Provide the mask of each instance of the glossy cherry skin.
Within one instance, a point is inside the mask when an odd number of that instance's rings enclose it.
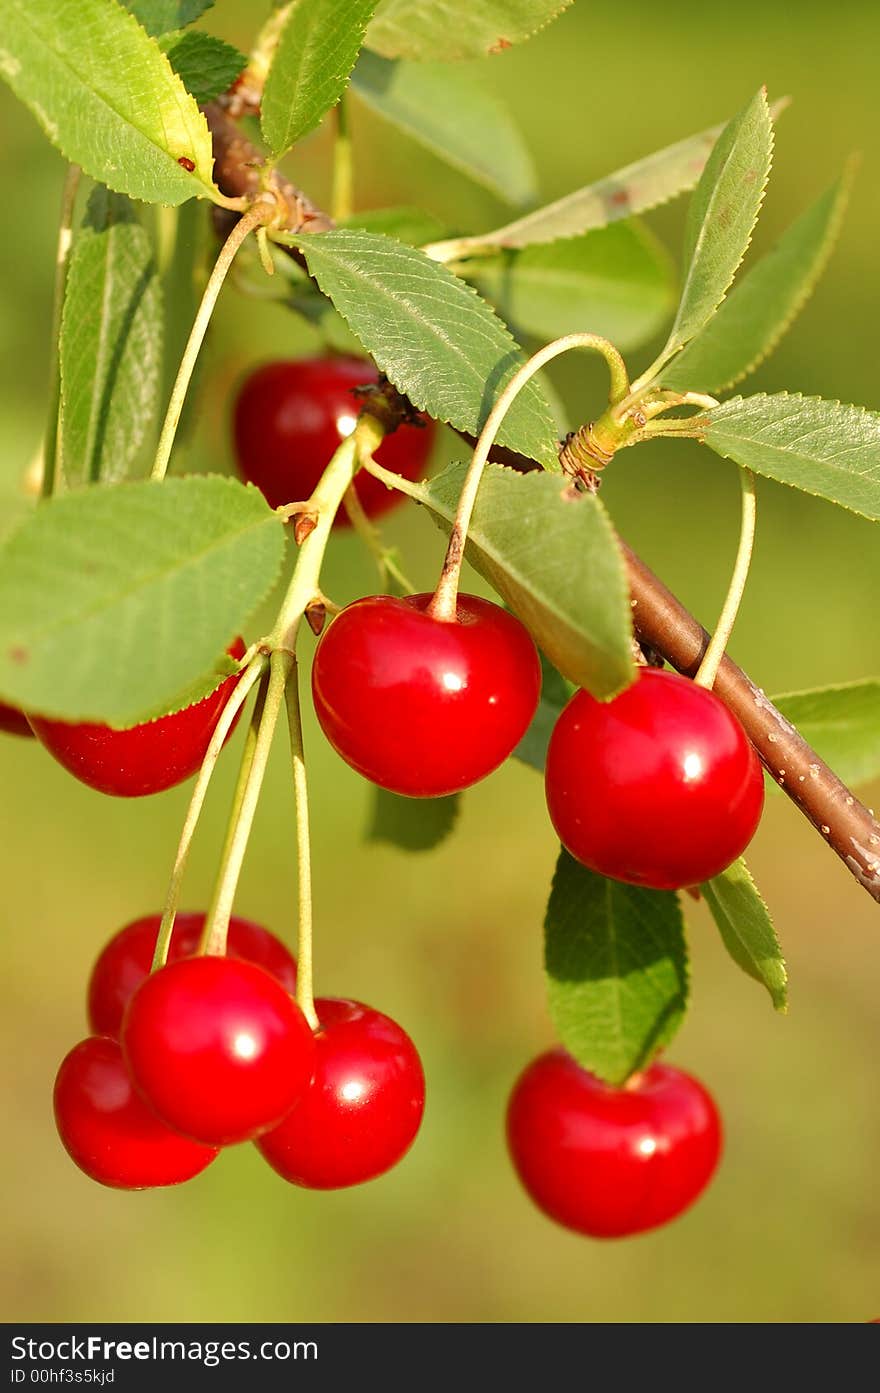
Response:
[[[309,499],[339,444],[353,429],[361,404],[352,389],[379,381],[377,370],[371,362],[353,357],[340,356],[270,362],[257,369],[245,380],[235,403],[233,424],[236,459],[242,476],[259,487],[272,507]],[[434,424],[426,417],[423,425],[403,425],[386,437],[375,454],[377,463],[404,478],[415,481],[423,476],[434,441]],[[356,492],[367,516],[376,517],[403,501],[403,496],[361,470],[355,481]],[[346,510],[341,508],[334,525],[349,526]]]
[[[87,995],[89,1026],[94,1033],[119,1038],[125,1009],[134,993],[150,974],[161,915],[153,914],[131,922],[110,939],[95,962],[89,981]],[[291,996],[296,992],[296,963],[284,944],[266,929],[234,915],[229,924],[227,951],[229,957],[256,963],[276,978]],[[173,962],[196,954],[205,918],[204,913],[177,913],[167,961]]]
[[[94,723],[69,723],[32,715],[27,716],[34,733],[54,758],[79,780],[102,793],[123,797],[138,797],[159,793],[187,779],[200,768],[220,715],[239,678],[233,673],[204,699],[175,713],[125,729]],[[246,649],[240,637],[228,650],[231,657],[241,659]]]
[[[716,1169],[722,1146],[721,1122],[712,1098],[694,1078],[671,1066],[655,1063],[624,1088],[610,1087],[579,1066],[565,1050],[558,1048],[541,1055],[526,1068],[513,1089],[507,1112],[508,1147],[517,1173],[529,1195],[548,1216],[569,1229],[598,1238],[622,1237],[660,1226],[683,1212],[701,1193]]]
[[[54,1093],[55,1122],[62,1142],[75,1164],[91,1178],[107,1186],[132,1190],[179,1184],[199,1174],[219,1154],[216,1147],[203,1145],[177,1134],[160,1121],[135,1090],[127,1072],[119,1043],[108,1038],[93,1036],[78,1043],[65,1058],[58,1072]]]
[[[19,708],[0,702],[0,731],[18,736],[33,737],[33,732],[26,716]]]
[[[606,704],[580,690],[561,713],[548,744],[545,781],[549,814],[562,843],[577,860],[608,877],[659,889],[673,889],[698,884],[720,873],[744,851],[758,826],[765,798],[761,765],[738,720],[713,693],[674,673],[645,668],[630,687]]]
[[[424,1110],[425,1080],[419,1056],[409,1036],[391,1018],[357,1002],[323,998],[314,1004],[322,1027],[315,1035],[317,1049],[315,1071],[312,1083],[279,1127],[262,1136],[255,1145],[282,1178],[300,1186],[316,1189],[334,1189],[364,1183],[389,1170],[405,1155],[418,1131]]]
[[[313,698],[318,718],[326,737],[345,761],[371,781],[396,793],[416,797],[441,796],[461,790],[487,776],[509,756],[525,732],[535,712],[540,693],[540,666],[534,643],[520,621],[500,607],[475,596],[459,594],[456,622],[436,621],[425,612],[432,596],[421,594],[400,599],[388,596],[367,597],[347,606],[324,633],[317,648],[312,671]]]
[[[151,975],[135,992],[124,1015],[121,1040],[127,1067],[138,1090],[161,1119],[176,1131],[211,1146],[250,1140],[279,1123],[308,1086],[314,1067],[315,1046],[313,1034],[297,1004],[274,977],[254,964],[230,958],[207,956],[180,960]]]

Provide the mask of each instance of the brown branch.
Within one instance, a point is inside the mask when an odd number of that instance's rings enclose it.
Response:
[[[880,903],[880,826],[872,813],[850,791],[739,667],[726,656],[720,666],[714,690],[738,717],[770,775],[820,833],[867,892]],[[708,633],[646,565],[621,541],[629,576],[635,631],[638,638],[685,675],[694,676],[709,640]],[[215,178],[222,191],[234,197],[261,192],[258,170],[262,158],[218,103],[204,107],[214,140]],[[287,208],[289,224],[293,230],[325,231],[334,225],[299,189],[275,172],[270,185]],[[387,433],[413,414],[412,405],[387,382],[366,398],[364,409],[379,415]],[[525,472],[537,467],[532,461],[509,450],[495,446],[491,459]],[[474,439],[460,432],[472,445]]]

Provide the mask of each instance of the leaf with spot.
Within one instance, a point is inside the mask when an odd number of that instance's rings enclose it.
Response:
[[[569,7],[573,0],[383,0],[368,31],[367,43],[370,48],[386,57],[444,61],[482,57],[500,52],[531,37]]]
[[[254,487],[216,476],[192,476],[160,482],[146,481],[70,492],[45,503],[0,545],[0,698],[24,709],[71,721],[91,720],[124,725],[172,708],[180,693],[216,670],[216,661],[278,580],[285,544],[283,524]]]
[[[649,890],[608,879],[579,864],[562,848],[557,864],[545,917],[545,963],[550,1014],[561,1042],[581,1065],[611,1085],[622,1085],[632,1073],[646,1066],[660,1047],[668,1043],[683,1021],[688,997],[687,953],[680,905],[675,893]]]
[[[776,1009],[784,1012],[787,1008],[787,974],[784,959],[768,910],[744,861],[740,858],[723,872],[701,886],[701,890],[730,956],[744,972],[765,987]]]
[[[64,480],[68,486],[117,481],[127,476],[156,417],[161,374],[163,321],[161,289],[150,239],[127,198],[99,186],[93,191],[70,259],[60,335],[61,391],[61,456]]]
[[[473,435],[478,434],[500,392],[525,359],[505,325],[470,286],[421,252],[376,233],[339,230],[320,234],[277,234],[279,239],[302,250],[310,272],[391,382],[420,410]],[[537,382],[530,381],[516,399],[498,433],[498,441],[551,469],[558,470],[556,430],[550,406]]]
[[[846,784],[859,784],[880,778],[880,679],[869,679],[845,684],[784,694],[771,698],[774,704]]]
[[[372,799],[370,821],[367,831],[367,841],[384,842],[406,851],[432,851],[452,833],[459,814],[460,796],[456,794],[438,798],[406,798],[381,788],[374,788]]]
[[[700,439],[718,454],[767,477],[825,499],[873,520],[880,519],[880,414],[853,405],[785,393],[770,395],[764,393],[749,397],[736,397],[710,410],[696,427]]]
[[[177,205],[194,196],[220,197],[213,183],[213,150],[207,121],[162,52],[133,16],[114,0],[5,0],[0,38],[0,73],[34,114],[45,132],[67,159],[80,165],[87,174],[118,192],[149,202]]]
[[[230,88],[247,64],[246,56],[230,45],[212,35],[199,31],[178,31],[162,36],[159,47],[167,54],[172,67],[197,102],[201,104],[211,101]]]
[[[370,109],[461,173],[495,192],[506,203],[521,204],[531,201],[537,192],[535,167],[518,129],[506,107],[492,95],[478,79],[454,67],[437,64],[412,64],[389,61],[367,51],[363,52],[352,75],[352,92]]]

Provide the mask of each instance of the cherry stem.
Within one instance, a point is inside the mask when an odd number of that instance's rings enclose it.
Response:
[[[479,436],[461,491],[439,582],[426,612],[435,620],[454,623],[457,612],[457,597],[467,535],[485,465],[503,420],[517,396],[533,376],[551,360],[573,349],[584,348],[599,352],[608,364],[611,379],[609,399],[613,406],[629,393],[629,380],[625,364],[617,349],[605,338],[591,333],[577,333],[564,336],[548,344],[522,365],[510,380],[493,406]]]
[[[313,917],[308,794],[299,693],[298,668],[294,661],[285,691],[292,763],[296,813],[298,880],[298,928],[296,1000],[313,1031],[320,1025],[314,1006],[312,932]]]
[[[332,217],[337,221],[351,217],[354,210],[354,173],[353,150],[350,128],[348,105],[346,95],[342,94],[335,110],[335,127],[331,203]]]
[[[180,893],[190,849],[212,776],[225,741],[235,718],[265,668],[267,658],[259,653],[243,672],[223,710],[211,738],[195,784],[180,837],[155,948],[152,971],[165,965],[180,898]]]
[[[364,544],[375,561],[379,575],[381,590],[387,590],[390,580],[394,580],[404,594],[414,594],[415,589],[396,562],[393,552],[384,545],[380,529],[367,517],[353,484],[347,490],[343,500],[346,513],[355,532]],[[363,460],[363,465],[368,468],[372,460]]]
[[[238,221],[220,251],[204,291],[181,361],[171,394],[157,448],[157,452],[150,477],[154,480],[162,480],[166,474],[184,402],[200,350],[226,276],[241,246],[251,232],[271,221],[276,211],[275,199],[270,195],[264,195]]]
[[[715,630],[694,678],[695,683],[710,690],[714,685],[716,676],[737,617],[749,572],[754,544],[756,521],[756,496],[754,475],[748,468],[739,467],[742,507],[740,537],[736,559],[727,595]]]
[[[48,416],[44,441],[40,488],[41,497],[45,499],[53,494],[57,485],[61,389],[60,352],[60,334],[69,258],[73,237],[72,227],[74,207],[82,169],[76,164],[69,164],[63,186],[58,232],[51,330],[52,358]]]
[[[236,892],[266,769],[272,741],[279,714],[284,701],[284,689],[294,660],[291,653],[278,649],[271,653],[269,661],[269,678],[263,707],[243,788],[235,801],[234,813],[221,862],[214,893],[203,931],[202,940],[206,954],[221,955],[225,953],[228,928]]]

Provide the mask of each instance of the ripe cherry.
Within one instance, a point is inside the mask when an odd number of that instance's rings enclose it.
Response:
[[[316,1063],[313,1081],[281,1125],[259,1139],[256,1145],[268,1162],[285,1180],[312,1189],[330,1189],[354,1185],[373,1179],[395,1165],[410,1147],[420,1126],[424,1107],[425,1083],[420,1058],[409,1036],[390,1018],[355,1001],[324,999],[314,1003],[322,1027],[316,1034]]]
[[[161,919],[160,914],[153,914],[129,923],[108,941],[94,965],[88,985],[88,1016],[93,1033],[119,1038],[125,1009],[134,993],[150,974],[155,945]],[[291,996],[296,992],[296,964],[284,944],[265,928],[235,916],[230,920],[227,944],[228,957],[256,963],[276,978]],[[204,913],[177,913],[169,949],[168,963],[196,954],[205,918]]]
[[[369,360],[339,356],[266,363],[245,380],[234,407],[234,440],[238,466],[243,477],[258,486],[272,507],[309,499],[340,442],[353,430],[361,404],[352,389],[378,381],[377,369]],[[375,455],[378,464],[408,480],[422,477],[434,442],[434,424],[424,417],[424,426],[402,425],[383,441]],[[378,516],[402,501],[402,496],[361,470],[355,481],[356,493],[368,517]],[[336,524],[349,525],[344,507],[337,515]]]
[[[713,693],[674,673],[645,668],[632,685],[608,703],[601,703],[584,691],[577,692],[560,715],[550,739],[546,764],[546,797],[551,820],[565,848],[583,864],[609,877],[658,889],[673,889],[698,884],[720,873],[746,849],[760,821],[764,797],[761,765],[738,720]]]
[[[218,1145],[250,1140],[279,1123],[304,1091],[313,1076],[315,1039],[300,1008],[275,978],[253,963],[215,956],[182,959],[152,974],[133,995],[123,1019],[122,1044],[128,1070],[142,1095],[166,1125],[198,1141]]]
[[[415,797],[446,795],[469,786],[492,772],[509,756],[525,732],[535,712],[540,692],[540,666],[534,643],[520,622],[510,613],[481,598],[459,594],[456,622],[438,621],[425,612],[432,596],[423,594],[403,598],[377,596],[360,599],[344,609],[320,638],[311,674],[315,707],[323,732],[342,758],[367,778],[388,790]]]
[[[28,718],[35,735],[56,759],[79,780],[105,794],[129,798],[159,793],[185,780],[200,768],[218,720],[238,678],[232,674],[204,699],[179,711],[126,729],[93,723],[68,723],[30,714]],[[238,660],[245,654],[245,644],[239,637],[227,652]]]
[[[219,1154],[216,1147],[203,1145],[175,1133],[160,1121],[136,1092],[126,1070],[119,1043],[108,1038],[93,1036],[77,1044],[61,1063],[54,1090],[55,1121],[62,1142],[77,1166],[98,1183],[122,1189],[141,1189],[182,1183],[200,1173]]]
[[[0,702],[0,731],[10,734],[27,737],[33,737],[33,732],[26,716],[19,708]]]
[[[684,1211],[704,1189],[715,1169],[721,1152],[721,1124],[715,1105],[707,1092],[691,1075],[657,1062],[622,1088],[609,1087],[579,1065],[560,1047],[540,1056],[527,1067],[512,1090],[507,1117],[508,1146],[519,1178],[538,1207],[564,1227],[598,1238],[624,1237],[664,1224]]]

